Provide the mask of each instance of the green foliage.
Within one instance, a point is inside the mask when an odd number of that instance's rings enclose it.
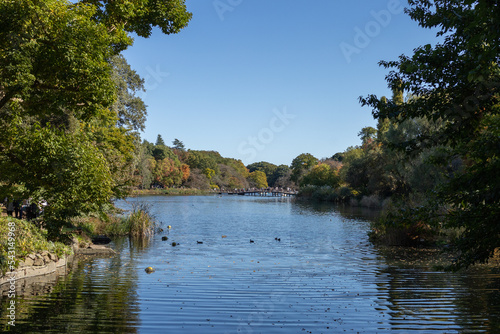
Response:
[[[203,172],[203,173],[210,181],[215,175],[215,171],[209,168],[206,168]]]
[[[161,145],[155,145],[152,151],[152,155],[155,159],[156,160],[162,160],[168,158],[174,160],[178,160],[178,158],[172,150],[168,147],[160,144]]]
[[[96,10],[89,6],[78,6],[69,11],[69,3],[64,0],[37,1],[21,0],[19,1],[1,1],[0,6],[0,88],[3,96],[0,102],[0,111],[2,115],[8,111],[3,107],[15,98],[18,105],[22,108],[24,113],[37,117],[41,120],[59,118],[67,114],[74,115],[77,119],[88,120],[100,114],[114,102],[115,90],[111,76],[111,67],[107,60],[114,55],[113,45],[119,43],[128,44],[127,37],[118,31],[111,32],[103,25],[96,24],[91,20]]]
[[[173,144],[173,148],[177,150],[184,151],[185,151],[185,147],[183,143],[183,142],[176,138],[175,138],[172,144]]]
[[[365,145],[372,141],[377,133],[377,131],[375,128],[371,127],[365,127],[361,129],[361,130],[358,134],[358,135],[362,141],[362,144]]]
[[[274,165],[274,164],[262,161],[263,162],[258,162],[251,164],[247,166],[247,167],[250,173],[251,172],[258,170],[263,172],[269,177],[273,175],[278,166]]]
[[[161,146],[166,147],[166,145],[161,135],[159,133],[156,140],[155,146]]]
[[[166,33],[174,33],[186,25],[192,15],[186,11],[184,0],[156,1],[89,1],[71,2],[64,0],[20,1],[0,1],[0,165],[2,169],[0,182],[7,184],[11,191],[17,187],[23,187],[26,196],[37,199],[44,198],[49,204],[45,210],[44,219],[51,237],[55,237],[70,217],[98,210],[113,197],[124,197],[135,171],[134,143],[138,140],[136,131],[143,128],[146,106],[133,94],[143,88],[143,82],[118,54],[133,42],[128,32],[134,31],[141,36],[149,36],[153,27],[158,26]]]
[[[333,187],[326,185],[307,185],[300,188],[299,195],[304,198],[309,198],[315,201],[323,201],[343,203],[347,203],[351,200],[359,196],[358,192],[347,187]]]
[[[443,41],[434,46],[426,45],[417,48],[411,57],[401,55],[398,61],[381,62],[382,66],[393,69],[387,77],[389,86],[395,90],[402,90],[417,98],[389,101],[379,99],[373,95],[361,99],[362,104],[371,106],[375,117],[389,120],[399,124],[422,118],[430,123],[438,122],[443,125],[429,133],[410,136],[399,145],[409,157],[428,148],[445,147],[449,158],[441,157],[442,166],[451,164],[458,157],[465,163],[462,169],[448,171],[448,181],[437,188],[435,202],[428,205],[427,210],[433,212],[440,207],[449,208],[442,220],[445,226],[461,231],[453,244],[459,256],[452,269],[457,269],[488,260],[496,247],[500,246],[500,234],[498,228],[500,200],[499,195],[500,184],[498,172],[498,133],[500,70],[498,62],[500,30],[500,19],[497,2],[487,1],[460,1],[454,2],[413,0],[407,14],[424,28],[438,28],[438,35],[443,36]]]
[[[150,211],[150,207],[145,204],[136,204],[130,213],[120,219],[111,219],[111,221],[105,225],[103,230],[99,231],[103,234],[111,236],[149,237],[155,234],[157,227],[155,220]]]
[[[153,218],[151,216],[148,211],[140,209],[136,209],[128,216],[122,220],[122,224],[127,235],[135,237],[148,237],[153,235],[156,225]]]
[[[453,269],[457,269],[478,262],[482,263],[486,262],[494,252],[496,248],[500,246],[500,178],[499,174],[500,168],[499,144],[500,132],[500,114],[484,116],[480,128],[475,139],[462,145],[458,149],[466,159],[467,163],[464,169],[455,173],[450,179],[448,183],[443,184],[438,190],[438,197],[452,208],[444,221],[445,227],[463,230],[454,240],[453,249],[461,254],[454,264]]]
[[[45,211],[45,219],[50,233],[57,235],[66,217],[71,217],[83,213],[99,210],[100,206],[108,202],[113,190],[113,183],[110,170],[101,152],[97,149],[84,132],[66,134],[59,130],[47,127],[43,128],[35,124],[29,127],[12,129],[12,138],[9,151],[15,161],[0,159],[0,166],[4,180],[13,183],[22,180],[24,185],[33,197],[37,199],[44,199],[50,204]]]
[[[289,182],[291,175],[291,169],[286,165],[281,165],[277,166],[273,173],[269,178],[268,176],[268,182],[269,186],[274,187],[284,187],[293,186]]]
[[[310,172],[303,177],[301,181],[301,186],[307,185],[324,186],[328,186],[334,188],[338,187],[340,183],[340,179],[337,171],[332,169],[328,164],[318,164],[312,168]]]
[[[256,188],[267,188],[268,186],[266,174],[264,172],[256,170],[256,171],[250,173],[248,177],[249,180],[252,186]]]
[[[208,168],[213,170],[217,173],[220,173],[218,166],[218,160],[223,158],[217,152],[199,151],[189,150],[189,155],[187,163],[191,169],[197,169],[204,170]]]
[[[274,185],[275,177],[275,173],[278,167],[278,166],[274,165],[274,164],[262,161],[263,162],[259,162],[248,165],[247,167],[250,173],[251,172],[256,171],[256,170],[264,172],[266,175],[267,181],[270,187]]]
[[[291,180],[297,183],[299,183],[303,175],[309,171],[312,167],[318,164],[318,159],[308,153],[301,154],[293,159],[291,166],[292,172],[291,176]]]
[[[136,93],[140,91],[145,91],[144,85],[144,81],[130,66],[122,55],[118,55],[109,59],[113,69],[112,78],[117,89],[117,98],[111,109],[118,115],[118,125],[137,131],[144,131],[147,112],[146,111],[146,106],[140,97],[135,96]]]
[[[38,228],[31,222],[16,219],[9,217],[0,217],[0,235],[5,236],[5,237],[0,238],[0,272],[5,273],[8,267],[8,260],[6,256],[9,250],[8,240],[7,236],[10,228],[15,228],[15,244],[16,260],[24,259],[26,255],[46,251],[53,253],[60,257],[61,257],[72,252],[71,247],[65,245],[59,242],[51,242],[47,241],[47,232]],[[14,265],[17,266],[18,262]]]
[[[173,34],[177,33],[187,25],[192,16],[192,13],[187,12],[184,0],[168,0],[158,1],[136,0],[82,0],[77,3],[82,5],[91,4],[97,8],[94,18],[98,21],[113,29],[120,28],[129,32],[133,32],[142,37],[150,37],[153,27],[158,27],[165,34]]]
[[[248,177],[249,171],[245,166],[241,160],[238,160],[229,158],[225,158],[223,164],[224,164],[232,168],[236,173],[238,177],[244,178]]]

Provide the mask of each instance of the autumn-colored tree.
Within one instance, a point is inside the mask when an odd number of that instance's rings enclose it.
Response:
[[[189,165],[185,164],[183,164],[181,165],[182,177],[182,182],[186,182],[189,178],[190,174],[190,170]]]
[[[176,161],[169,158],[164,158],[166,159],[156,161],[153,172],[154,177],[157,184],[166,187],[176,186],[182,184],[183,172],[180,163]]]

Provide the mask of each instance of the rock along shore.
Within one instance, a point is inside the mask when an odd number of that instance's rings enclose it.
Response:
[[[113,250],[105,246],[92,244],[83,248],[75,244],[73,246],[74,254],[65,256],[60,258],[55,254],[45,251],[33,254],[28,254],[24,260],[19,262],[17,270],[0,277],[0,287],[11,282],[9,279],[14,276],[16,281],[28,278],[47,275],[54,273],[58,270],[68,266],[73,260],[75,255],[96,256],[100,255],[107,256],[111,256],[117,253]]]

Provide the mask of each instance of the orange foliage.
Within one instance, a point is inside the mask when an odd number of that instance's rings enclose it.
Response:
[[[190,175],[190,170],[189,165],[185,164],[183,164],[181,165],[182,177],[182,181],[185,182],[187,181]]]

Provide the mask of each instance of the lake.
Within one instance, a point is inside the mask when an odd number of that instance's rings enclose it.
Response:
[[[149,240],[133,241],[126,238],[113,241],[111,245],[119,254],[110,258],[78,258],[69,274],[39,285],[28,295],[19,297],[15,333],[315,333],[464,333],[500,333],[500,274],[498,268],[483,267],[459,273],[445,273],[432,268],[440,259],[436,252],[428,251],[390,250],[373,246],[367,238],[370,221],[377,213],[356,208],[299,202],[289,198],[230,196],[173,197],[159,196],[139,197],[117,202],[118,207],[129,209],[135,204],[146,203],[166,231]],[[7,300],[4,296],[0,302],[2,321],[0,329],[5,329]],[[154,267],[155,272],[146,274],[145,267]],[[167,236],[169,241],[162,241],[162,236]]]

